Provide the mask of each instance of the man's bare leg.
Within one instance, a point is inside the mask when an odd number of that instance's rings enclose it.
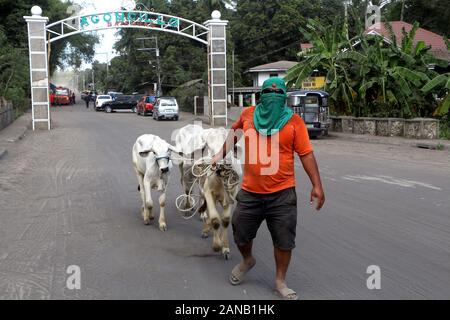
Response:
[[[243,258],[242,262],[235,266],[231,273],[230,278],[230,282],[234,285],[240,284],[244,279],[245,274],[255,265],[256,261],[252,254],[252,242],[242,246],[237,246]]]
[[[276,266],[276,278],[275,283],[276,289],[284,299],[292,300],[293,299],[297,299],[297,294],[293,290],[288,288],[285,281],[286,274],[290,263],[292,250],[282,250],[278,248],[274,247],[274,254]]]

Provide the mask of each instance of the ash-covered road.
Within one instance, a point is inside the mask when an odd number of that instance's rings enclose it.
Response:
[[[183,220],[175,209],[174,200],[181,192],[178,169],[174,167],[167,198],[168,232],[162,233],[155,224],[146,226],[142,223],[137,183],[131,162],[131,148],[138,135],[151,132],[169,140],[173,130],[193,121],[193,117],[183,113],[180,121],[156,121],[129,113],[96,113],[79,105],[52,109],[53,130],[29,132],[25,138],[10,148],[7,155],[0,160],[0,299],[276,299],[273,290],[274,267],[270,236],[264,223],[258,234],[255,244],[256,265],[243,284],[236,287],[228,283],[229,272],[240,259],[236,247],[232,244],[231,260],[226,261],[210,249],[211,239],[201,239],[201,223],[197,218]],[[351,142],[334,139],[313,140],[327,197],[325,207],[318,214],[308,205],[310,184],[297,161],[299,216],[297,242],[287,279],[290,286],[298,292],[300,299],[450,299],[450,168],[448,151],[438,151]],[[381,268],[381,290],[369,290],[366,285],[367,269],[372,264]],[[66,285],[69,265],[78,265],[81,271],[81,290],[69,290]]]

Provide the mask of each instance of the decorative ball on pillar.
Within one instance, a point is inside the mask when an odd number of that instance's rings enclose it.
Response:
[[[220,11],[216,10],[215,10],[211,13],[211,17],[216,20],[220,20],[221,16],[221,15]]]
[[[33,6],[31,9],[32,16],[41,16],[42,14],[42,9],[38,6]]]

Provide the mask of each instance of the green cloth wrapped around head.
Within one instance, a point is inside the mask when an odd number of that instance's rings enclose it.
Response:
[[[259,133],[268,136],[273,135],[283,128],[285,124],[289,121],[293,114],[293,110],[286,105],[286,86],[283,79],[276,77],[272,77],[264,81],[261,91],[260,102],[256,107],[254,113],[254,123],[255,127]]]

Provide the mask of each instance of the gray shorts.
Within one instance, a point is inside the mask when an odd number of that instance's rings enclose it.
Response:
[[[237,195],[237,205],[234,211],[232,219],[232,224],[234,240],[239,247],[248,244],[254,239],[259,228],[263,220],[266,220],[267,225],[272,237],[273,245],[282,250],[292,250],[295,246],[295,242],[297,219],[297,195],[294,187],[269,194],[261,194],[249,192],[241,189]]]

